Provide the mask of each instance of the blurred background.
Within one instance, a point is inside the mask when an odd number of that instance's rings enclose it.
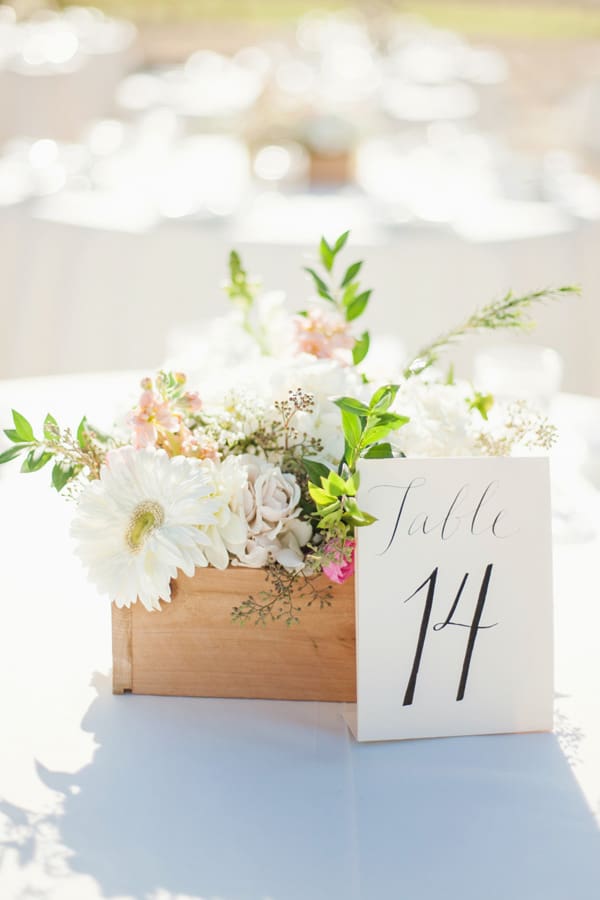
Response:
[[[292,308],[300,308],[310,289],[302,270],[323,232],[330,239],[351,228],[349,260],[366,259],[364,284],[376,290],[369,312],[371,329],[396,336],[407,353],[510,288],[517,292],[563,284],[581,283],[584,297],[540,309],[536,333],[521,340],[492,338],[458,352],[461,374],[485,376],[487,387],[501,368],[523,385],[535,381],[538,394],[558,388],[600,396],[600,3],[474,0],[465,2],[378,0],[351,3],[286,0],[110,0],[91,6],[24,1],[0,6],[0,378],[85,371],[155,368],[167,357],[185,354],[206,317],[227,309],[220,287],[232,245],[268,288],[284,288]]]

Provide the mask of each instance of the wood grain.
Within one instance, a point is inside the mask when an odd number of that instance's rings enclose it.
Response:
[[[138,601],[129,611],[113,610],[113,652],[115,656],[115,686],[141,694],[334,701],[356,701],[356,685],[354,580],[333,587],[333,605],[320,610],[319,605],[301,611],[300,624],[287,627],[284,622],[269,622],[265,627],[248,624],[242,626],[231,621],[231,609],[250,594],[255,594],[265,588],[264,571],[231,567],[225,571],[208,568],[199,570],[190,578],[180,574],[172,584],[173,598],[171,604],[161,604],[162,611],[149,613]],[[126,624],[122,612],[130,612],[131,634],[130,653],[127,657],[125,645]],[[127,688],[127,658],[130,665],[131,677]]]
[[[112,607],[112,644],[113,666],[113,693],[121,694],[132,689],[132,674],[133,670],[132,659],[132,608],[118,608],[113,602]]]

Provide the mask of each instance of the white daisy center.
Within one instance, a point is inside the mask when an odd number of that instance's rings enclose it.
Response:
[[[164,523],[164,511],[160,504],[155,501],[144,501],[136,506],[132,514],[126,533],[126,541],[131,551],[138,552],[151,534]]]

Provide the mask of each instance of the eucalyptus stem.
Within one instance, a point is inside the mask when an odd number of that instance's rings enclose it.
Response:
[[[564,286],[556,289],[544,289],[516,297],[509,291],[504,297],[485,306],[471,315],[465,322],[442,335],[419,351],[404,371],[405,378],[420,374],[438,361],[440,354],[444,352],[453,344],[464,337],[484,331],[505,329],[526,331],[536,324],[530,319],[528,313],[531,307],[537,303],[557,300],[569,294],[580,294],[579,286]]]

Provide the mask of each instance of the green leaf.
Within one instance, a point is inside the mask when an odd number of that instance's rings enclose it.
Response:
[[[326,506],[334,502],[335,498],[334,498],[324,490],[311,482],[309,482],[308,489],[311,497],[318,506]]]
[[[350,232],[349,230],[345,232],[337,239],[333,248],[333,253],[336,254],[343,248],[348,238]]]
[[[379,412],[383,413],[387,411],[395,399],[400,386],[392,384],[383,386],[374,393],[369,404],[369,410]]]
[[[326,284],[312,268],[305,267],[305,271],[310,274],[314,281],[318,294],[325,299],[329,300],[331,302],[335,302]]]
[[[449,386],[455,385],[455,368],[453,363],[450,363],[446,377],[446,378],[444,383]]]
[[[361,337],[357,339],[352,352],[354,365],[357,365],[362,362],[368,353],[370,344],[370,337],[368,332],[364,332]]]
[[[342,304],[344,307],[348,307],[354,299],[357,294],[359,287],[358,282],[353,282],[347,285],[342,296]]]
[[[340,510],[341,506],[340,500],[336,499],[326,506],[319,509],[319,515],[323,518],[328,516]]]
[[[362,458],[369,459],[376,459],[393,458],[393,452],[390,442],[381,443],[375,444],[368,449]]]
[[[4,433],[8,439],[15,443],[22,443],[22,441],[18,434],[18,432],[14,429],[5,429]]]
[[[326,481],[324,479],[323,488],[335,497],[339,497],[345,495],[347,489],[346,486],[346,482],[336,473],[331,471]]]
[[[345,437],[349,447],[353,450],[357,447],[360,441],[362,430],[359,417],[354,413],[349,412],[347,409],[341,408],[342,425]]]
[[[341,509],[336,511],[321,518],[317,526],[320,529],[328,529],[331,525],[340,521],[342,517],[342,513]]]
[[[16,433],[23,442],[28,443],[33,442],[35,439],[32,427],[25,417],[13,409],[12,414]]]
[[[468,405],[470,410],[478,410],[484,420],[488,421],[488,414],[494,404],[494,398],[492,394],[483,394],[476,391],[474,396],[471,400],[467,400]]]
[[[326,465],[320,462],[303,458],[302,463],[308,475],[310,481],[314,484],[318,485],[320,482],[322,477],[327,478],[329,474],[330,470]]]
[[[398,429],[409,422],[409,417],[399,414],[386,412],[378,416],[378,420],[377,424],[386,425],[394,429]]]
[[[360,482],[360,476],[358,472],[356,472],[346,481],[347,493],[348,496],[355,496],[358,490]]]
[[[333,400],[334,403],[341,409],[360,416],[366,416],[370,410],[360,401],[350,397],[340,397]]]
[[[59,493],[77,472],[74,467],[59,463],[56,463],[53,468],[52,473],[52,485]]]
[[[381,440],[391,432],[396,430],[408,422],[408,418],[403,416],[397,416],[394,414],[384,414],[378,422],[378,423],[366,429],[362,437],[362,446],[365,447]],[[389,422],[383,420],[389,417]]]
[[[106,444],[110,443],[112,440],[111,436],[101,431],[94,426],[89,423],[86,418],[86,429],[89,435],[93,436],[95,440],[101,443]]]
[[[346,308],[346,321],[352,321],[362,315],[369,301],[372,291],[368,290],[355,297]]]
[[[89,438],[88,429],[87,418],[84,416],[78,426],[77,431],[77,440],[80,447],[84,451],[88,449],[89,445]]]
[[[346,515],[345,517],[347,521],[350,517],[351,524],[358,526],[363,526],[371,524],[375,522],[376,518],[360,509],[356,501],[352,498],[348,498],[345,504]]]
[[[332,249],[329,245],[324,237],[321,237],[320,246],[320,254],[322,262],[327,271],[331,271],[333,267],[335,255]]]
[[[12,447],[11,447],[0,454],[0,464],[8,462],[12,460],[18,456],[21,452],[29,446],[28,444],[18,444]]]
[[[44,421],[43,434],[47,441],[56,442],[59,440],[58,429],[58,424],[55,418],[49,413],[48,413]]]
[[[229,266],[231,281],[234,283],[239,280],[240,274],[245,275],[241,262],[241,259],[239,255],[235,250],[231,250],[229,257]]]
[[[362,441],[362,446],[367,447],[372,444],[377,442],[388,436],[393,429],[391,426],[383,425],[375,425],[365,430],[363,434]]]
[[[38,471],[46,465],[53,457],[53,453],[49,452],[44,452],[36,448],[28,453],[21,467],[21,473],[32,473]]]
[[[356,276],[359,272],[364,262],[360,261],[349,266],[345,273],[341,283],[340,287],[344,288],[351,283]]]

